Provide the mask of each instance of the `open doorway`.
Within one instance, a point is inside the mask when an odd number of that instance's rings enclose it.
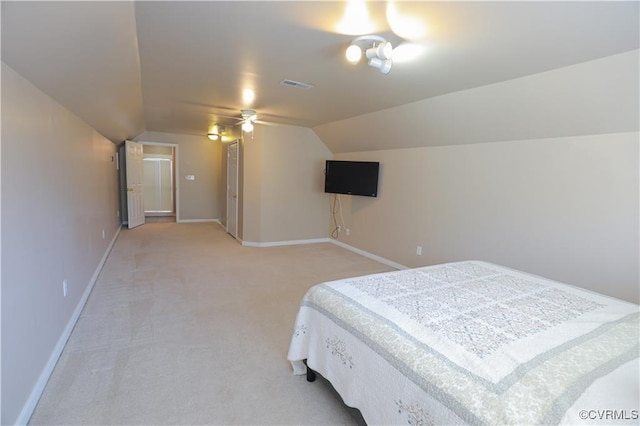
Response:
[[[146,223],[163,222],[176,222],[176,157],[176,152],[175,147],[169,145],[149,144],[144,142],[143,149],[143,178],[144,212]]]

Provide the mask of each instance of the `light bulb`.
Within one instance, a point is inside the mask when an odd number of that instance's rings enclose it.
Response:
[[[352,44],[347,48],[346,53],[346,57],[349,62],[353,64],[357,64],[360,60],[362,55],[362,51],[360,47],[356,45]]]
[[[246,132],[252,132],[254,127],[250,120],[245,120],[242,125],[242,130]]]
[[[218,139],[219,135],[215,133],[210,133],[207,135],[210,140],[214,140],[214,141]]]

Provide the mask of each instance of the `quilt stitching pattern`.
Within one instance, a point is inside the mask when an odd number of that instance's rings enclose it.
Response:
[[[574,294],[518,276],[512,275],[470,262],[445,265],[422,269],[397,272],[379,277],[355,278],[344,282],[393,308],[399,313],[480,358],[484,358],[498,351],[506,345],[560,325],[604,306]]]
[[[398,413],[406,416],[406,420],[408,425],[417,426],[431,426],[435,424],[427,412],[422,408],[418,402],[414,401],[410,403],[405,403],[401,400],[397,400],[399,401],[395,401],[398,408]]]
[[[351,355],[347,351],[345,342],[337,338],[327,338],[325,341],[328,349],[331,351],[332,355],[337,356],[341,360],[342,364],[349,367],[350,369],[353,368],[353,360]]]

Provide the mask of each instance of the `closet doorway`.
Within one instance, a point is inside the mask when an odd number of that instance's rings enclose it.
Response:
[[[145,143],[143,147],[143,179],[144,211],[146,222],[176,222],[176,151],[174,146],[150,144]]]

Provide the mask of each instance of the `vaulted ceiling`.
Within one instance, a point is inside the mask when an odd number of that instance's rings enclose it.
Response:
[[[639,48],[639,3],[602,1],[536,2],[420,2],[370,2],[355,15],[370,25],[365,29],[354,28],[354,21],[345,21],[347,2],[206,1],[70,2],[1,2],[2,60],[115,143],[146,131],[206,135],[214,123],[236,125],[242,108],[254,108],[263,121],[313,127],[448,93],[499,82]],[[365,64],[350,65],[343,54],[355,36],[365,33],[379,34],[397,46],[417,45],[423,52],[410,62],[395,61],[388,76]],[[314,88],[302,89],[280,84],[286,79],[312,84]],[[253,89],[256,98],[252,102],[243,101],[243,89]]]

